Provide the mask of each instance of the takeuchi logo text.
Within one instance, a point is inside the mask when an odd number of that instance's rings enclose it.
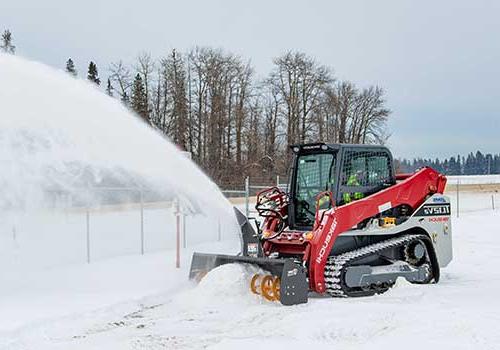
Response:
[[[337,220],[336,216],[333,220],[330,228],[324,242],[323,243],[318,255],[316,259],[316,264],[321,264],[322,261],[326,253],[335,230],[337,226]]]

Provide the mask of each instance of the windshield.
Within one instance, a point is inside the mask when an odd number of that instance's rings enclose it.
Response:
[[[321,153],[319,154],[302,155],[298,157],[296,185],[295,192],[296,199],[295,224],[299,226],[313,226],[316,207],[316,197],[320,192],[327,191],[331,191],[334,184],[335,165],[336,155],[331,153]],[[320,208],[325,209],[329,207],[330,203],[328,197],[324,197],[324,203],[320,203]]]

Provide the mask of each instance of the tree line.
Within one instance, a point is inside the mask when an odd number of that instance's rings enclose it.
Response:
[[[456,157],[452,156],[443,160],[437,159],[412,159],[414,160],[401,159],[396,161],[396,167],[399,172],[412,172],[424,166],[429,166],[442,173],[449,175],[475,175],[496,174],[500,174],[500,154],[484,154],[478,151],[475,154],[471,152],[466,156],[459,155]]]
[[[321,141],[335,143],[372,143],[383,144],[388,138],[387,121],[392,113],[386,106],[383,89],[377,86],[359,87],[351,82],[336,79],[332,68],[301,52],[289,51],[273,59],[272,71],[264,78],[259,78],[249,60],[221,49],[206,47],[196,47],[186,52],[179,52],[175,49],[165,56],[155,59],[147,53],[140,54],[132,65],[127,65],[120,61],[111,63],[108,68],[109,75],[103,85],[95,62],[89,61],[86,78],[104,90],[109,96],[119,99],[145,121],[167,136],[182,149],[191,153],[192,157],[219,185],[226,186],[240,184],[245,176],[250,176],[256,181],[271,182],[279,175],[285,175],[290,157],[289,146],[298,143]],[[445,159],[400,159],[395,161],[399,172],[412,172],[423,166],[430,166],[443,173],[450,175],[500,174],[500,155],[484,154],[479,151],[465,155]],[[11,31],[5,30],[0,37],[0,51],[14,55],[16,51]],[[68,58],[65,70],[74,77],[78,76],[73,58]]]
[[[129,66],[120,61],[111,63],[105,89],[107,94],[120,100],[145,121],[170,138],[180,149],[190,152],[194,160],[220,185],[229,186],[240,183],[243,176],[250,176],[257,181],[268,182],[286,173],[290,156],[289,148],[292,144],[321,141],[335,143],[384,143],[388,137],[387,124],[391,111],[387,108],[383,89],[376,86],[360,88],[350,81],[337,81],[330,67],[320,64],[316,59],[301,52],[289,51],[273,60],[273,67],[269,75],[259,79],[250,61],[224,50],[210,47],[196,47],[187,52],[180,52],[174,49],[166,56],[154,59],[147,53],[140,54],[135,63]],[[87,76],[90,81],[100,85],[96,64],[90,61]],[[76,75],[73,61],[69,58],[65,69],[71,74]]]
[[[118,99],[146,122],[171,139],[181,149],[190,152],[194,161],[220,185],[225,187],[240,184],[245,176],[251,176],[254,181],[273,182],[277,175],[285,175],[290,158],[290,146],[294,144],[320,141],[332,143],[371,143],[382,144],[388,139],[387,121],[391,114],[386,104],[384,89],[377,86],[359,87],[349,81],[336,79],[332,67],[319,62],[313,57],[297,51],[289,51],[273,59],[271,72],[265,76],[258,75],[249,60],[222,49],[209,47],[196,47],[184,53],[174,49],[162,57],[154,58],[148,53],[139,54],[134,63],[128,65],[122,61],[112,62],[107,69],[109,75],[102,86],[96,62],[89,62],[86,78],[105,91],[108,95]],[[72,57],[66,61],[66,71],[74,77],[79,76]]]

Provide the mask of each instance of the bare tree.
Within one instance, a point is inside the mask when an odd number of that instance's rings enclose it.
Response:
[[[387,122],[391,112],[386,106],[383,89],[375,86],[360,88],[348,81],[335,81],[332,70],[303,53],[290,51],[275,59],[273,68],[268,77],[256,83],[253,67],[240,57],[222,50],[208,47],[195,47],[187,55],[174,50],[166,56],[155,61],[148,53],[139,55],[134,69],[135,85],[133,90],[134,108],[142,115],[149,115],[147,119],[179,146],[191,152],[194,160],[219,184],[230,185],[240,183],[243,176],[248,175],[268,183],[278,174],[285,175],[290,155],[289,148],[291,144],[323,141],[333,143],[384,143],[388,137]],[[128,104],[132,83],[130,70],[121,61],[112,64],[110,80],[123,101]]]
[[[370,86],[372,87],[364,89],[360,96],[362,107],[360,110],[361,116],[359,123],[360,127],[352,142],[358,143],[372,143],[385,144],[390,135],[387,130],[387,122],[391,112],[385,105],[384,92],[382,88]]]
[[[324,133],[326,137],[330,142],[346,143],[384,143],[388,136],[385,131],[387,127],[386,123],[391,111],[385,107],[385,103],[383,90],[378,87],[370,87],[366,88],[361,91],[352,83],[347,81],[342,81],[327,89],[324,98],[319,119],[325,122],[325,129]]]
[[[283,101],[282,108],[282,114],[286,120],[287,130],[287,145],[299,142],[303,143],[309,140],[309,137],[313,127],[312,116],[320,106],[322,94],[327,86],[334,81],[331,71],[327,67],[320,65],[312,58],[303,53],[290,51],[274,60],[275,67],[268,80],[268,84],[272,85],[275,90]]]
[[[236,62],[236,82],[235,87],[236,91],[235,96],[235,126],[234,124],[235,131],[236,165],[241,167],[243,146],[243,132],[248,112],[249,99],[251,98],[253,88],[252,81],[253,70],[249,63],[243,65],[242,62]]]
[[[279,110],[283,102],[275,86],[265,84],[261,89],[264,119],[263,121],[265,125],[264,136],[265,154],[273,159],[274,159],[280,146],[278,139],[279,139]]]
[[[129,69],[125,66],[121,60],[111,64],[109,68],[110,73],[110,80],[115,83],[118,87],[118,92],[123,103],[128,105],[130,98],[130,89],[132,85],[131,74]]]

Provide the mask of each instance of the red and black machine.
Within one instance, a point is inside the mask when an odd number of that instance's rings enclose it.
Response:
[[[316,143],[292,146],[294,157],[287,191],[277,187],[268,188],[257,195],[256,208],[261,222],[253,227],[248,218],[235,208],[236,215],[241,228],[241,253],[236,256],[194,253],[189,278],[198,279],[215,267],[229,263],[243,263],[256,265],[266,272],[253,276],[250,282],[251,290],[269,300],[279,301],[285,305],[306,303],[311,292],[339,297],[368,296],[388,291],[400,277],[417,284],[438,283],[441,266],[445,267],[452,259],[451,212],[449,198],[443,195],[446,184],[445,176],[426,166],[411,174],[395,174],[393,158],[389,150],[383,146]]]

